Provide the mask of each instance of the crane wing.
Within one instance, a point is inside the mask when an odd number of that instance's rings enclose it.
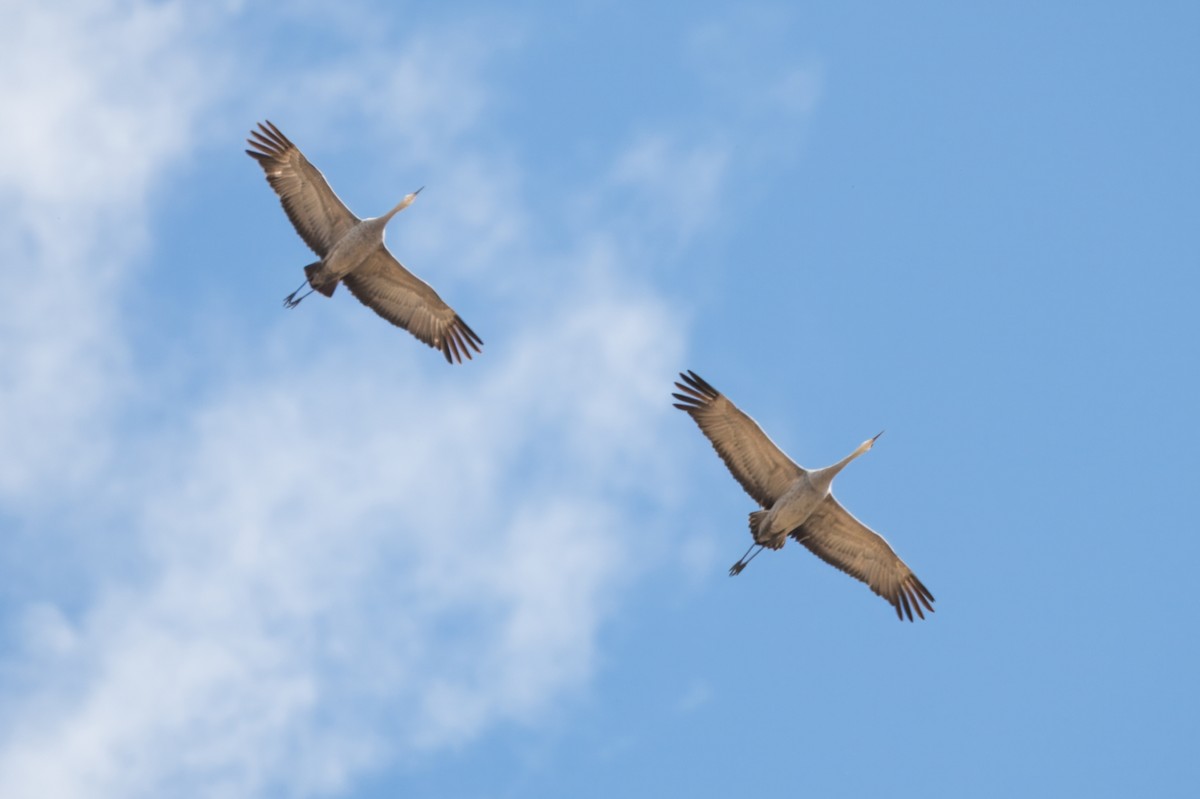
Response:
[[[673,397],[680,401],[673,406],[686,412],[693,418],[743,489],[764,508],[770,508],[805,471],[774,444],[753,419],[739,410],[733,403],[693,372],[680,373],[681,381],[674,384],[684,393],[673,393]]]
[[[463,356],[471,360],[471,349],[478,353],[483,342],[440,297],[433,288],[404,268],[385,247],[380,247],[361,265],[343,278],[343,282],[354,296],[386,320],[408,331],[421,341],[441,351],[448,362],[461,362]]]
[[[934,597],[882,537],[856,519],[832,495],[828,495],[804,523],[789,534],[827,563],[862,581],[894,607],[899,618],[913,620],[913,612],[923,619],[922,605],[932,613]]]
[[[349,229],[360,221],[342,202],[331,188],[320,171],[309,162],[295,145],[286,138],[270,121],[259,123],[259,129],[251,131],[251,138],[246,141],[255,149],[247,149],[246,153],[257,160],[266,174],[266,178],[279,197],[284,210],[301,238],[322,259]]]

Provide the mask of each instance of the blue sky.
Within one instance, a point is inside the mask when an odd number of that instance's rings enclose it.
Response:
[[[60,797],[946,796],[1187,795],[1197,783],[1196,521],[1200,163],[1200,15],[1191,4],[835,4],[615,4],[170,3],[66,1],[12,6],[0,31],[0,232],[8,286],[0,301],[0,796]],[[742,407],[800,464],[825,466],[884,428],[877,446],[838,477],[837,497],[892,543],[938,599],[928,621],[901,625],[885,602],[793,544],[760,557],[735,581],[725,572],[748,544],[745,497],[688,417],[671,408],[672,380],[693,368]],[[299,145],[359,216],[377,215],[419,185],[427,189],[388,229],[391,250],[438,289],[486,342],[481,358],[455,368],[342,293],[281,309],[310,258],[243,145],[252,124],[268,117]]]

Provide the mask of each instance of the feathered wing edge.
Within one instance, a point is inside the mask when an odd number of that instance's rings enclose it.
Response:
[[[461,317],[455,314],[453,323],[445,329],[440,349],[448,363],[461,363],[464,356],[469,360],[473,359],[470,349],[474,349],[475,353],[482,353],[483,340],[463,321]]]
[[[674,406],[690,415],[710,442],[733,476],[748,494],[765,509],[773,505],[805,471],[785,454],[765,433],[758,424],[697,374],[690,371],[680,374],[681,382],[674,383],[680,392],[671,394],[677,401]]]
[[[829,494],[806,522],[789,535],[827,563],[863,582],[893,606],[899,619],[913,621],[915,616],[925,619],[923,609],[933,612],[934,597],[930,592],[883,538],[858,520]]]
[[[342,235],[359,220],[337,196],[321,172],[306,159],[301,151],[275,126],[268,119],[252,131],[247,142],[253,148],[244,151],[258,162],[293,226],[304,242],[319,256],[324,257]]]
[[[461,363],[463,358],[472,359],[472,350],[480,354],[483,341],[437,293],[433,288],[403,267],[385,248],[381,248],[362,265],[341,280],[354,296],[384,319],[414,335],[417,339],[441,351],[448,363]]]

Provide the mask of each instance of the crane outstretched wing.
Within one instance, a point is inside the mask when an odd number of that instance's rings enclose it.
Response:
[[[360,266],[344,277],[342,281],[354,296],[386,320],[408,331],[421,341],[441,351],[448,362],[461,362],[463,356],[471,360],[471,349],[479,353],[483,342],[465,322],[440,297],[433,288],[404,268],[385,247],[380,247]]]
[[[297,147],[284,136],[270,121],[259,123],[259,129],[251,131],[251,138],[246,141],[255,149],[247,149],[246,153],[257,160],[266,174],[267,180],[279,196],[283,208],[301,238],[322,259],[351,227],[360,221],[335,194],[320,171],[307,160]]]
[[[671,395],[680,402],[673,405],[691,415],[735,478],[749,495],[764,508],[770,508],[805,471],[774,444],[753,419],[742,412],[729,400],[691,370],[679,374],[682,381],[674,383],[682,392]]]
[[[923,619],[922,605],[932,613],[934,597],[883,538],[855,518],[832,495],[828,495],[804,523],[790,535],[827,563],[862,581],[894,607],[899,618],[913,620],[913,613]]]

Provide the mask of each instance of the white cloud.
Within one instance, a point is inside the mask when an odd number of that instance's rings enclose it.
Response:
[[[707,681],[694,677],[678,700],[677,705],[677,710],[682,713],[691,713],[709,703],[712,697],[713,689]]]
[[[697,24],[688,34],[686,53],[689,62],[709,87],[722,118],[713,126],[735,135],[738,142],[736,154],[743,168],[777,168],[800,151],[807,121],[820,100],[824,82],[824,68],[813,56],[796,54],[806,28],[791,9],[764,6],[750,7],[731,7],[724,17]]]
[[[324,62],[273,73],[262,56],[199,47],[197,36],[223,42],[221,16],[197,18],[186,4],[113,1],[15,9],[0,34],[0,53],[28,82],[0,87],[0,99],[25,125],[0,127],[0,152],[21,155],[0,165],[1,241],[29,267],[19,292],[0,295],[6,348],[0,359],[0,397],[11,412],[0,420],[0,494],[21,500],[29,527],[55,523],[43,507],[67,498],[78,516],[100,520],[79,534],[130,554],[92,567],[87,590],[25,597],[4,610],[21,634],[5,651],[4,728],[0,737],[0,795],[71,797],[312,795],[342,792],[365,770],[401,755],[465,744],[501,720],[536,721],[592,675],[598,630],[669,532],[659,495],[674,488],[674,462],[663,441],[670,378],[681,366],[684,333],[679,315],[641,278],[650,251],[682,249],[717,213],[735,155],[717,134],[698,140],[669,132],[641,132],[590,188],[565,190],[559,214],[531,225],[521,166],[487,133],[492,60],[518,37],[501,26],[416,31],[401,45],[377,32],[326,53]],[[253,103],[283,110],[287,131],[312,155],[334,142],[375,153],[385,192],[420,166],[439,178],[406,219],[400,256],[437,285],[488,342],[481,359],[453,368],[340,293],[329,306],[315,298],[263,340],[242,342],[235,376],[197,376],[205,394],[173,404],[166,424],[131,425],[115,417],[129,392],[154,397],[156,375],[138,370],[122,314],[122,291],[151,232],[148,209],[167,172],[194,152],[219,108]],[[684,549],[685,571],[712,562],[711,541]],[[222,79],[253,72],[256,92]],[[276,360],[281,351],[306,354],[302,363]]]
[[[67,500],[80,516],[103,520],[78,534],[130,553],[120,566],[98,563],[83,596],[66,586],[4,609],[22,634],[6,648],[5,725],[0,738],[0,795],[72,797],[310,795],[342,791],[365,769],[405,752],[463,744],[500,719],[534,721],[592,674],[597,631],[638,569],[629,552],[662,523],[644,508],[669,466],[656,443],[668,412],[662,381],[681,359],[682,335],[675,313],[637,280],[599,219],[584,244],[569,252],[548,252],[525,228],[515,165],[492,168],[472,146],[427,141],[430,162],[465,164],[449,183],[477,187],[466,210],[431,215],[431,229],[489,231],[464,273],[503,272],[517,255],[526,274],[553,277],[494,331],[478,326],[489,343],[481,359],[455,368],[350,302],[320,309],[371,327],[372,334],[334,344],[310,331],[304,364],[272,366],[273,342],[248,343],[238,357],[259,368],[175,406],[168,424],[130,428],[117,420],[116,403],[131,389],[153,396],[155,375],[135,370],[121,316],[121,293],[148,233],[147,203],[174,162],[192,151],[188,123],[208,102],[196,74],[207,58],[190,48],[184,6],[112,3],[100,14],[65,21],[69,8],[19,18],[34,43],[61,39],[56,56],[25,52],[64,99],[33,115],[46,137],[28,139],[30,164],[5,166],[5,203],[38,211],[12,217],[3,236],[22,243],[34,272],[6,330],[21,347],[3,357],[5,399],[17,410],[2,437],[18,445],[0,455],[2,490],[25,501],[29,526],[54,523],[38,506]],[[471,69],[432,75],[448,97],[484,95]],[[459,136],[479,120],[457,112],[434,125]],[[63,237],[45,223],[61,212],[79,224],[76,236]],[[349,80],[332,92],[347,101],[371,94],[371,86]],[[508,282],[493,295],[513,303],[517,293]],[[382,70],[379,50],[361,56]],[[433,238],[413,244],[433,256]],[[78,195],[60,184],[79,179]]]
[[[255,67],[260,83],[254,102],[278,117],[272,120],[286,129],[302,125],[314,141],[334,141],[360,148],[367,142],[378,142],[373,169],[392,162],[407,166],[422,166],[463,153],[463,143],[488,137],[479,122],[492,110],[500,90],[484,78],[497,57],[519,46],[521,34],[504,20],[462,20],[452,27],[434,27],[406,22],[401,32],[394,29],[389,19],[377,8],[340,6],[313,10],[310,25],[325,28],[316,52],[298,60],[290,36],[281,37],[289,53],[283,62],[265,58]]]
[[[190,50],[173,46],[190,23],[182,5],[114,1],[10,5],[0,32],[0,71],[11,77],[0,84],[0,103],[9,122],[0,127],[0,240],[9,276],[21,275],[0,296],[0,338],[23,346],[6,346],[0,361],[0,437],[10,455],[0,460],[0,496],[27,502],[46,483],[75,487],[102,462],[107,441],[93,431],[103,430],[117,394],[126,388],[126,348],[111,332],[117,325],[116,295],[129,261],[145,240],[145,203],[163,168],[191,146],[186,131],[210,95],[200,75],[214,76]]]
[[[155,465],[135,479],[146,501],[138,528],[155,563],[144,586],[106,593],[74,623],[41,604],[26,615],[44,684],[32,697],[40,724],[11,733],[0,755],[0,794],[25,795],[34,787],[56,796],[151,796],[186,776],[174,795],[251,795],[286,787],[300,795],[332,790],[352,771],[407,745],[422,748],[464,743],[498,718],[533,719],[556,696],[590,676],[594,636],[614,602],[608,594],[628,576],[624,563],[647,521],[622,508],[629,483],[655,483],[657,465],[634,454],[655,444],[662,392],[646,390],[680,355],[668,312],[650,298],[592,291],[544,322],[559,334],[550,339],[527,332],[509,356],[480,375],[442,385],[363,377],[370,365],[319,359],[307,378],[273,375],[257,386],[238,386],[200,413],[181,443],[181,463]],[[314,773],[287,777],[295,763],[309,763]],[[381,721],[372,708],[385,706],[396,721]]]
[[[679,247],[690,239],[718,213],[723,191],[727,186],[727,174],[731,156],[727,146],[712,144],[681,144],[661,134],[640,136],[620,157],[614,165],[610,177],[610,192],[615,203],[623,207],[630,226],[635,229],[651,226],[670,231]]]
[[[820,98],[820,69],[810,61],[798,63],[796,58],[797,40],[804,32],[803,22],[795,19],[793,10],[778,7],[733,7],[723,18],[704,21],[689,30],[686,52],[695,68],[715,88],[724,93],[723,99],[734,104],[739,112],[751,110],[783,120],[791,117],[793,122],[801,115],[811,112]]]

